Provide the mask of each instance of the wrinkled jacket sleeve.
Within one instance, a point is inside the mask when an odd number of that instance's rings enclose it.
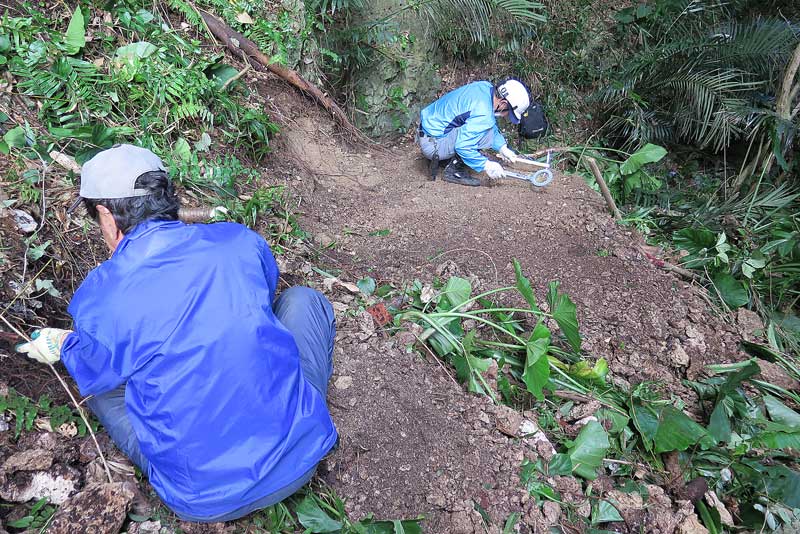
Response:
[[[124,359],[113,364],[110,350],[87,332],[77,329],[72,333],[68,335],[62,347],[61,360],[79,387],[82,396],[101,394],[113,390],[126,382],[132,372],[131,366],[125,363]]]
[[[499,152],[502,147],[507,144],[507,142],[504,137],[500,132],[495,122],[494,129],[494,134],[492,148],[494,151]]]
[[[482,172],[488,159],[479,152],[479,145],[481,140],[489,130],[493,130],[496,140],[499,133],[493,116],[479,115],[472,115],[458,131],[458,136],[455,145],[455,151],[467,165],[477,172]]]

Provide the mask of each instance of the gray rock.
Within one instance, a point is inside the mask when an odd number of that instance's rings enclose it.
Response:
[[[52,465],[54,457],[52,452],[42,449],[28,449],[16,453],[9,457],[4,463],[0,469],[7,473],[12,473],[18,471],[40,471],[48,469]]]
[[[68,534],[76,532],[90,532],[114,534],[118,532],[127,515],[128,508],[135,495],[135,486],[129,482],[118,482],[92,486],[75,495],[62,505],[55,515],[48,530],[48,534]]]

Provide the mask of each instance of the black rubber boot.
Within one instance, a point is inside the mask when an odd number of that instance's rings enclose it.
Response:
[[[448,182],[469,186],[480,186],[481,182],[470,175],[468,168],[456,155],[445,168],[443,175],[443,179]]]

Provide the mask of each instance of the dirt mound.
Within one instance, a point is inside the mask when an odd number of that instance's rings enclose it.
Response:
[[[497,187],[470,188],[427,179],[426,165],[413,143],[400,143],[384,155],[342,150],[328,130],[317,128],[288,131],[286,147],[292,159],[304,161],[310,169],[321,168],[311,192],[302,181],[293,183],[306,200],[304,227],[315,235],[316,245],[325,249],[334,266],[345,269],[352,277],[370,276],[397,283],[418,278],[428,282],[437,275],[436,266],[447,260],[454,262],[464,275],[474,275],[489,288],[514,284],[512,259],[518,259],[541,301],[548,282],[557,279],[576,304],[585,348],[591,357],[605,357],[616,380],[635,383],[647,380],[665,381],[674,393],[693,398],[679,380],[696,377],[705,364],[742,359],[738,347],[739,334],[710,309],[702,290],[656,267],[639,251],[645,240],[632,229],[616,224],[607,213],[601,196],[589,188],[580,177],[557,173],[552,185],[534,189],[526,183],[507,178]]]
[[[380,517],[405,517],[424,514],[426,533],[499,533],[513,513],[520,519],[515,532],[541,533],[556,525],[569,526],[572,522],[553,501],[541,506],[521,484],[520,473],[523,462],[552,458],[553,447],[537,430],[533,411],[521,414],[505,406],[492,404],[489,398],[466,394],[443,365],[404,349],[407,343],[413,343],[415,337],[409,331],[390,338],[372,331],[369,318],[343,313],[339,315],[340,332],[335,350],[336,372],[329,396],[332,414],[340,431],[341,447],[321,466],[321,477],[347,500],[348,513],[357,518],[371,512]],[[645,507],[640,494],[628,495],[613,489],[603,477],[591,483],[593,498],[614,497],[626,515],[626,525],[619,524],[619,532],[672,532],[680,525],[697,521],[689,501],[674,502],[656,485],[647,488],[650,499]],[[576,478],[554,476],[545,479],[582,518],[590,516],[590,503]]]

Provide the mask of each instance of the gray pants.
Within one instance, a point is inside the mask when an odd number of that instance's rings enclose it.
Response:
[[[439,138],[428,136],[427,134],[423,137],[420,136],[419,127],[417,128],[415,139],[425,157],[430,160],[437,154],[440,161],[447,160],[456,155],[455,146],[457,139],[459,129],[457,128],[451,130],[446,136]],[[491,128],[481,138],[475,148],[480,150],[483,149],[491,148],[494,140],[494,134]]]

